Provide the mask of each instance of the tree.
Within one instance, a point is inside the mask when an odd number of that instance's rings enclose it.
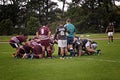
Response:
[[[58,0],[63,2],[62,13],[62,19],[64,16],[64,10],[66,2],[66,0]]]
[[[30,16],[30,20],[27,21],[27,27],[25,28],[25,32],[26,32],[30,34],[34,34],[34,36],[37,31],[40,25],[38,19],[39,18],[31,17]]]
[[[13,31],[13,24],[11,20],[9,19],[3,19],[0,23],[0,34],[3,35],[11,35]]]
[[[103,27],[107,26],[108,22],[110,21],[115,22],[117,21],[116,18],[118,19],[117,16],[119,17],[120,16],[116,15],[118,10],[113,3],[114,3],[115,0],[72,0],[72,2],[73,3],[69,4],[69,7],[67,11],[66,16],[72,18],[72,21],[74,21],[74,23],[76,26],[78,31],[83,32],[87,31],[88,33],[88,31],[91,32],[97,32],[96,29],[96,28],[99,24],[105,26]],[[85,29],[87,28],[88,30]]]

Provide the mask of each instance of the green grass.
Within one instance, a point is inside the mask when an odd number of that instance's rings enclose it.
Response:
[[[14,59],[11,55],[15,50],[7,43],[0,43],[0,80],[119,80],[120,78],[119,73],[120,75],[120,40],[114,40],[114,43],[108,45],[106,40],[98,40],[99,47],[102,51],[102,55],[98,56],[97,55],[89,56],[81,56],[80,58],[76,57],[72,58],[74,59],[70,59],[60,60],[59,58],[49,59],[32,59],[34,60],[28,59]],[[94,36],[94,38],[98,38],[98,34],[90,34]],[[56,57],[57,50],[56,50],[54,54]],[[120,34],[116,34],[119,35],[118,38],[120,35]],[[106,35],[101,34],[104,36]]]
[[[98,38],[107,38],[107,32],[106,34],[102,33],[103,34],[76,34],[82,38],[93,38],[91,39]],[[9,39],[13,36],[0,36],[0,42],[5,42],[9,41]],[[114,38],[120,38],[120,33],[115,33],[114,36]],[[29,36],[30,39],[32,36]]]

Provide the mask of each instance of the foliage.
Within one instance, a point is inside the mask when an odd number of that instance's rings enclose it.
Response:
[[[115,5],[115,1],[119,1],[117,0],[71,0],[73,1],[69,3],[65,0],[60,0],[58,1],[63,2],[62,9],[62,10],[57,7],[57,3],[50,0],[6,0],[2,0],[0,4],[0,22],[3,21],[7,20],[5,19],[10,19],[11,22],[12,20],[12,25],[13,29],[9,31],[12,32],[9,34],[20,34],[24,32],[26,30],[30,30],[31,19],[29,18],[33,17],[37,19],[39,21],[37,22],[41,24],[45,21],[48,21],[49,24],[51,29],[52,29],[52,32],[56,32],[54,31],[55,29],[57,23],[58,25],[58,21],[61,20],[65,21],[67,18],[71,18],[72,19],[72,23],[76,26],[77,30],[77,33],[83,33],[92,32],[98,33],[97,26],[100,25],[104,27],[103,32],[108,24],[108,22],[113,22],[115,26],[116,29],[119,29],[120,25],[119,20],[120,22],[120,7]],[[65,5],[67,4],[68,6],[68,10],[66,11],[64,11]],[[34,34],[36,32],[27,31],[29,35],[30,34]],[[5,32],[3,33],[0,34],[2,35],[6,35],[10,33]],[[6,24],[6,26],[10,26],[8,25]],[[33,23],[31,26],[31,28],[33,24],[34,25]],[[115,30],[118,31],[120,30]],[[1,27],[3,27],[2,25]],[[17,25],[17,29],[16,27]],[[25,30],[23,29],[25,28]],[[29,29],[26,29],[27,28]]]
[[[2,34],[11,35],[14,28],[13,27],[13,22],[9,19],[3,19],[0,23],[0,34]]]
[[[100,31],[98,30],[97,30],[98,25],[100,25],[104,27],[102,31],[103,33],[105,30],[105,29],[109,22],[114,22],[115,26],[116,29],[119,25],[118,19],[119,21],[120,19],[120,15],[116,14],[118,13],[116,12],[120,10],[117,8],[116,7],[112,2],[113,1],[109,1],[105,0],[103,1],[97,0],[99,1],[93,0],[84,0],[86,1],[78,0],[71,0],[74,2],[70,4],[69,3],[69,7],[66,14],[67,17],[72,18],[72,22],[74,23],[76,27],[78,32],[76,33],[88,33],[90,32],[95,33]]]
[[[30,18],[27,22],[27,27],[25,28],[25,32],[31,34],[35,34],[37,31],[40,25],[38,19],[34,17],[30,17]]]

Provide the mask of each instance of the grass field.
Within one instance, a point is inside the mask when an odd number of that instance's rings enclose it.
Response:
[[[107,40],[96,40],[96,43],[97,41],[99,46],[98,48],[102,50],[102,55],[98,56],[97,55],[87,56],[75,57],[71,59],[60,60],[59,58],[49,59],[32,59],[34,60],[28,59],[14,59],[11,55],[15,50],[7,43],[0,43],[0,80],[120,80],[120,39],[118,39],[114,40],[114,43],[108,44],[107,45]],[[106,38],[106,35],[102,34],[89,34],[91,35],[86,37],[88,37],[96,39],[97,38]],[[7,40],[11,37],[9,36],[0,36],[2,42],[5,41],[9,41]],[[115,34],[115,38],[120,38],[120,34]],[[57,54],[57,47],[54,55],[55,57]]]

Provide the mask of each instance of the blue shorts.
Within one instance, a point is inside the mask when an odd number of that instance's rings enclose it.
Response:
[[[67,37],[67,44],[73,44],[74,38],[75,37]]]

